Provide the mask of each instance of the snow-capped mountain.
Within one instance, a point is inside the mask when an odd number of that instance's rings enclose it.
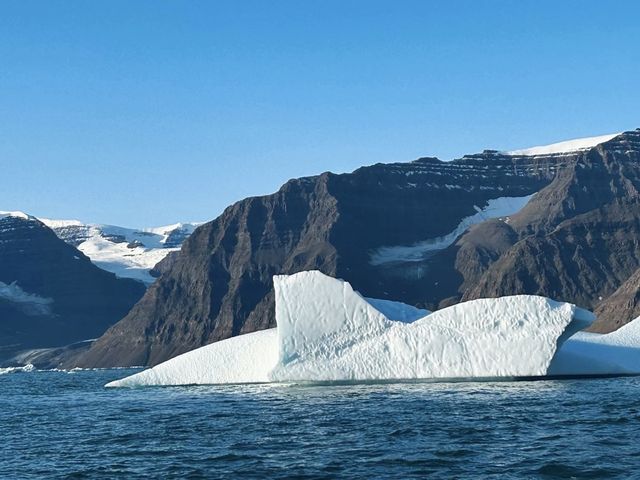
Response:
[[[640,130],[506,152],[487,150],[451,161],[428,157],[411,162],[370,165],[346,174],[327,174],[290,180],[275,194],[249,198],[231,205],[218,218],[198,228],[187,241],[180,255],[170,262],[161,262],[163,274],[130,313],[101,337],[79,362],[81,366],[152,365],[202,345],[275,326],[273,276],[313,269],[347,281],[364,296],[402,302],[434,311],[462,301],[516,294],[534,294],[568,302],[591,310],[600,308],[619,289],[615,304],[601,312],[619,311],[613,306],[627,305],[636,284],[621,287],[640,267]],[[611,316],[602,315],[592,327],[607,332],[620,326]],[[640,314],[630,311],[624,322]]]
[[[82,253],[72,246],[59,239],[53,231],[33,216],[20,212],[0,212],[0,364],[9,361],[15,355],[30,349],[56,347],[95,338],[103,333],[107,328],[125,315],[140,298],[146,289],[141,283],[130,279],[121,279],[97,267]]]
[[[623,132],[617,132],[619,133],[598,136],[594,137],[588,137],[570,140],[547,145],[532,147],[506,152],[506,154],[514,156],[533,156],[570,153],[589,149],[611,140]]]
[[[195,229],[200,223],[180,223],[159,227],[136,229],[100,224],[85,224],[76,220],[56,220],[40,218],[42,222],[54,231],[56,235],[67,243],[74,246],[90,258],[93,263],[103,269],[113,273],[122,278],[130,278],[141,281],[148,285],[154,282],[153,267],[170,253],[179,250],[182,243]]]

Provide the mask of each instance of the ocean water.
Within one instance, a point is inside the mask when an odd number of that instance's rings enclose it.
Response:
[[[410,383],[343,385],[260,385],[103,389],[105,383],[133,372],[124,370],[74,372],[17,372],[0,375],[0,479],[52,478],[239,478],[246,479],[283,478],[299,479],[348,478],[632,478],[640,476],[640,378],[486,383]]]

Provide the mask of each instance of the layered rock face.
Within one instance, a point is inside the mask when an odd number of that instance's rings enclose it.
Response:
[[[22,214],[2,214],[0,218],[0,362],[6,362],[19,352],[28,349],[62,346],[75,342],[98,337],[110,326],[125,315],[142,296],[145,289],[141,283],[131,280],[118,279],[112,274],[98,268],[83,254],[57,237],[55,233],[35,218]]]
[[[560,172],[551,184],[537,195],[509,224],[517,235],[517,242],[490,265],[474,286],[464,292],[463,299],[503,295],[507,292],[536,294],[540,293],[553,298],[567,299],[589,309],[594,309],[628,279],[640,266],[640,131],[635,131],[617,137],[584,153],[572,165]],[[613,312],[601,311],[596,326],[601,332],[609,332],[622,325]]]
[[[273,195],[246,199],[229,207],[219,218],[197,229],[179,252],[155,269],[163,274],[124,319],[114,326],[74,363],[83,366],[152,365],[189,350],[225,338],[274,326],[272,275],[315,269],[346,280],[366,296],[397,300],[433,310],[468,299],[518,294],[538,294],[592,309],[611,296],[640,266],[640,131],[627,132],[592,148],[560,153],[502,153],[490,150],[447,163],[428,157],[410,163],[378,164],[338,176],[330,173],[290,181]],[[616,323],[606,313],[599,319],[600,331],[615,329]]]

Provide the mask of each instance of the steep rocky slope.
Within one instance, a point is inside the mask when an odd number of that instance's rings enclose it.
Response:
[[[495,261],[473,287],[464,292],[463,299],[522,293],[540,294],[573,302],[590,309],[595,308],[603,298],[608,297],[640,267],[640,132],[636,131],[618,137],[584,153],[572,164],[559,173],[552,183],[538,194],[509,224],[517,235],[518,241]],[[605,326],[614,320],[603,317],[598,321],[603,331],[611,331],[615,325]]]
[[[597,320],[590,330],[601,333],[609,332],[615,330],[640,316],[640,268],[635,273],[628,278],[612,295],[600,302],[595,310],[597,316]]]
[[[17,212],[0,214],[0,363],[5,362],[18,352],[28,349],[61,346],[99,336],[110,326],[125,315],[143,294],[145,289],[141,283],[131,280],[121,280],[93,265],[89,259],[76,249],[59,239],[52,230],[33,217]]]
[[[633,131],[567,152],[549,149],[508,154],[490,150],[447,163],[428,157],[409,163],[381,164],[361,168],[350,174],[327,174],[289,181],[276,194],[243,200],[228,208],[219,218],[197,229],[167,267],[159,266],[163,274],[131,312],[93,345],[89,352],[74,361],[83,366],[154,364],[180,353],[222,338],[274,326],[271,275],[316,269],[347,280],[366,296],[399,300],[430,309],[472,298],[519,293],[537,293],[592,308],[603,298],[613,293],[639,266],[637,213],[640,172],[640,131]]]

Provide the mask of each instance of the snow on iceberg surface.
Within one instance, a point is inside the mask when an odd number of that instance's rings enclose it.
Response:
[[[109,383],[108,387],[167,385],[219,384],[244,383],[265,383],[270,381],[269,374],[277,362],[278,352],[276,329],[271,329],[237,336],[193,350],[126,378]]]
[[[603,375],[640,374],[640,317],[609,334],[601,334],[582,332],[576,334],[564,343],[553,360],[549,370],[550,375]]]
[[[241,383],[276,381],[319,381],[505,377],[545,375],[558,346],[565,338],[588,325],[594,319],[591,314],[572,305],[534,296],[518,296],[470,301],[441,310],[409,323],[391,320],[352,289],[349,283],[313,271],[275,277],[277,328],[240,336],[199,348],[132,376],[109,384],[115,386]]]
[[[395,301],[381,299],[369,298],[364,297],[364,300],[384,315],[390,320],[407,323],[411,323],[431,313],[430,311],[424,309],[420,309],[410,305]]]

